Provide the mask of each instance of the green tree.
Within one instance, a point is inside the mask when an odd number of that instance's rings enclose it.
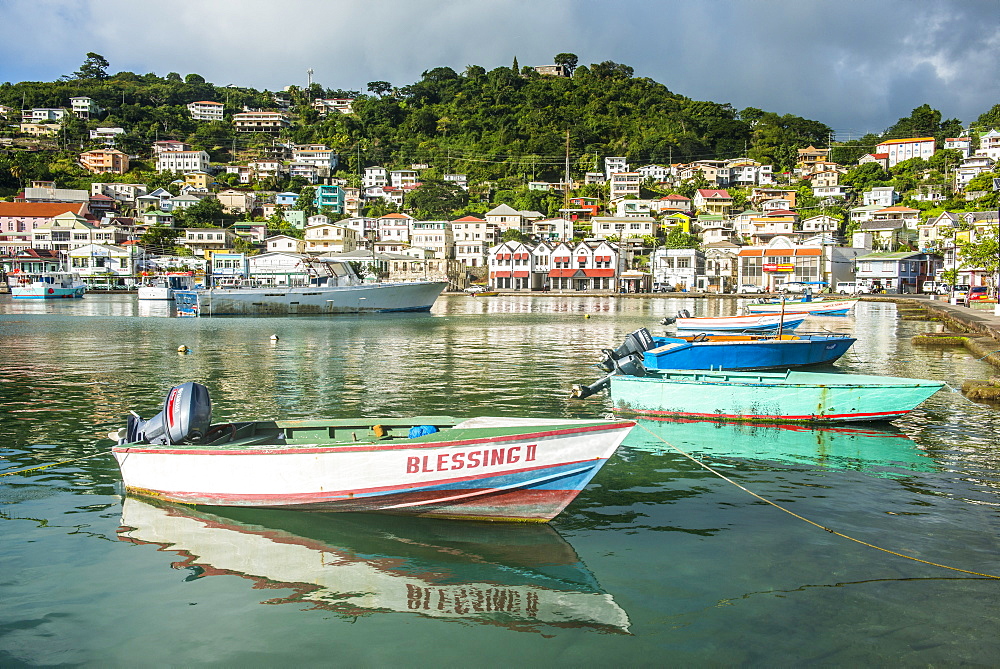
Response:
[[[315,189],[309,186],[301,188],[299,196],[296,201],[295,209],[303,211],[306,219],[309,218],[317,213],[317,209],[315,205]]]
[[[576,54],[570,53],[560,53],[555,55],[553,60],[554,64],[563,66],[570,77],[572,75],[578,64],[578,58]]]
[[[177,239],[183,234],[183,231],[175,228],[171,228],[161,225],[150,226],[140,238],[139,243],[149,254],[158,254],[162,255],[172,253]]]
[[[699,244],[697,236],[685,232],[681,226],[675,226],[664,236],[663,247],[671,249],[697,248]]]
[[[453,213],[464,208],[468,202],[468,194],[460,187],[452,183],[434,179],[426,179],[407,196],[407,206],[415,212],[415,216],[419,219],[430,219],[434,220],[450,218]]]
[[[222,203],[214,197],[206,197],[195,204],[175,214],[175,219],[180,218],[184,227],[222,227],[225,215]]]
[[[74,78],[79,79],[84,79],[103,80],[107,78],[107,70],[109,63],[104,57],[96,53],[88,52],[84,61],[79,70],[73,74]]]
[[[988,276],[995,276],[1000,265],[1000,259],[998,253],[997,232],[996,228],[990,228],[973,242],[959,242],[959,256],[961,260],[960,266],[964,268],[982,268]]]

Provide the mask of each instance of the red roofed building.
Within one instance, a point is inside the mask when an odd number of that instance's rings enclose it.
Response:
[[[732,198],[725,189],[698,189],[692,202],[699,213],[704,213],[717,215],[728,216],[732,203]]]
[[[60,202],[0,202],[0,252],[10,255],[29,247],[33,230],[40,226],[48,224],[56,216],[69,212],[85,217],[91,216],[88,203]]]
[[[884,169],[888,169],[888,163],[889,153],[876,153],[874,154],[867,154],[858,160],[858,164],[860,165],[868,163],[875,163],[880,165]]]
[[[465,216],[451,222],[457,260],[464,263],[469,267],[483,267],[486,263],[486,258],[488,249],[499,243],[501,235],[499,224],[472,216]]]

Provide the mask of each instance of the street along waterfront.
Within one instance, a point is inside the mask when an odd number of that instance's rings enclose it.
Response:
[[[669,445],[690,453],[741,485],[833,530],[921,559],[989,575],[1000,572],[1000,464],[997,411],[944,390],[893,424],[820,429],[643,421],[586,489],[551,525],[540,529],[372,516],[173,507],[122,497],[117,466],[109,455],[0,478],[0,562],[0,664],[462,664],[475,662],[574,665],[679,663],[718,664],[989,663],[999,652],[997,582],[896,557],[830,534],[776,509],[704,470]],[[1,471],[15,471],[102,452],[130,408],[146,416],[159,410],[165,388],[188,379],[209,385],[217,418],[325,418],[424,414],[595,417],[611,411],[605,394],[583,401],[569,399],[570,385],[593,378],[600,351],[641,326],[660,334],[659,320],[682,309],[705,315],[733,314],[737,301],[691,299],[539,296],[441,297],[429,315],[181,319],[143,308],[129,295],[88,295],[82,300],[30,303],[0,298]],[[899,320],[894,304],[862,302],[851,317],[820,317],[801,328],[848,333],[859,340],[835,366],[853,372],[945,380],[952,385],[993,372],[964,349],[912,348],[911,336],[940,328],[936,323]]]

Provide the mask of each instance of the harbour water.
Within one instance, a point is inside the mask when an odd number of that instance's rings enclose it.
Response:
[[[526,527],[360,515],[178,507],[123,496],[114,459],[105,455],[0,478],[0,665],[165,666],[445,666],[790,665],[993,665],[1000,656],[1000,582],[976,574],[1000,575],[1000,459],[998,410],[945,389],[895,423],[821,429],[643,420],[605,468],[552,525]],[[153,415],[169,386],[192,379],[210,387],[215,419],[372,417],[426,414],[590,417],[610,414],[607,395],[572,401],[571,384],[596,380],[598,353],[640,326],[661,332],[658,320],[683,308],[700,315],[734,314],[737,300],[541,296],[441,297],[430,314],[324,317],[182,319],[128,295],[89,295],[82,300],[34,303],[0,300],[0,474],[101,453],[129,410]],[[963,349],[920,349],[909,344],[914,334],[940,329],[935,323],[899,319],[892,303],[864,302],[854,316],[811,319],[801,328],[853,333],[859,340],[837,366],[846,371],[946,380],[952,387],[995,372]],[[825,531],[760,500],[699,466],[686,453],[788,511],[863,542],[969,573],[906,559]]]

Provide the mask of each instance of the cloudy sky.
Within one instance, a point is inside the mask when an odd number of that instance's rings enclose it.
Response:
[[[290,84],[305,85],[310,67],[315,81],[326,87],[364,91],[368,81],[385,80],[400,87],[418,80],[423,71],[446,65],[460,72],[470,63],[492,69],[499,66],[548,64],[558,52],[576,53],[582,65],[610,60],[633,67],[637,76],[649,77],[690,98],[793,114],[827,123],[844,139],[883,130],[924,102],[966,124],[1000,101],[1000,0],[518,0],[161,0],[151,3],[123,0],[0,0],[0,81],[53,80],[78,69],[88,51],[99,53],[110,61],[110,72],[198,73],[217,85],[233,84],[276,90]]]

